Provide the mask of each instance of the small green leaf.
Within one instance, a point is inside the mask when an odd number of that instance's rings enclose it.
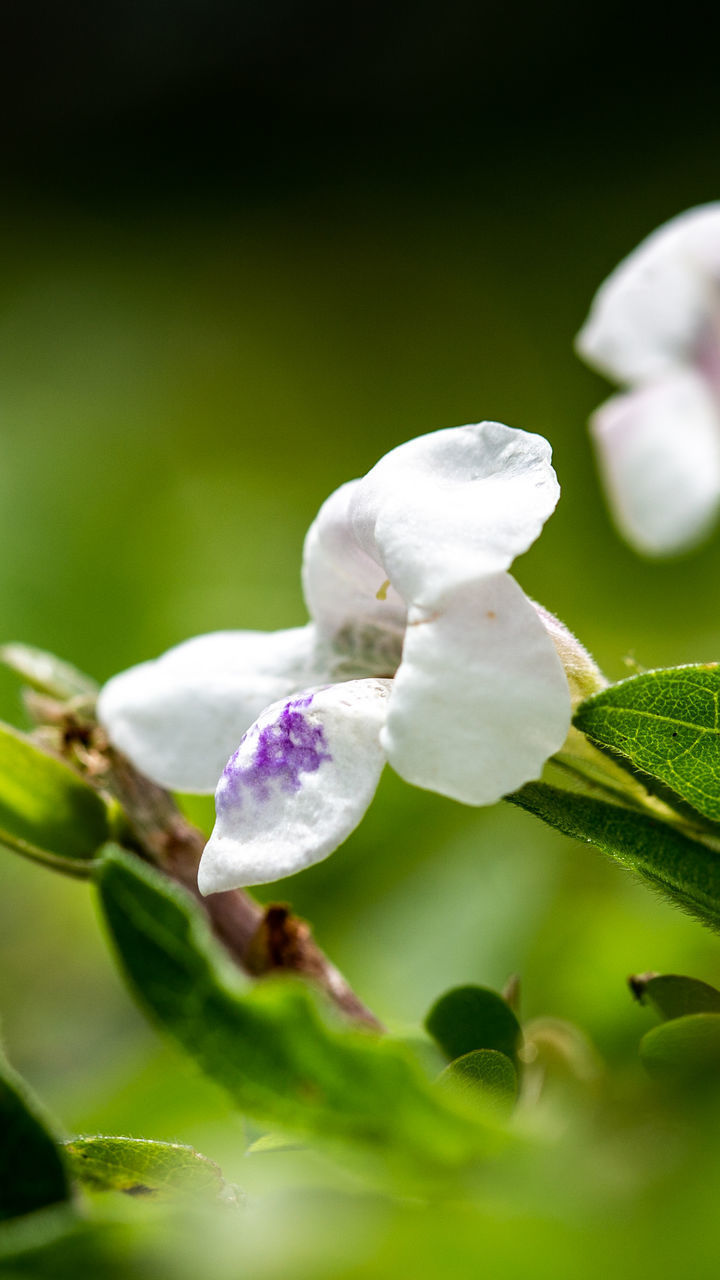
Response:
[[[537,782],[528,784],[506,799],[534,814],[552,827],[582,842],[594,845],[627,869],[637,874],[683,909],[715,930],[720,932],[720,856],[707,846],[689,838],[666,824],[640,812]]]
[[[69,1201],[70,1189],[64,1162],[54,1136],[38,1104],[22,1081],[4,1060],[0,1057],[0,1220],[17,1217],[57,1203]]]
[[[516,1064],[521,1031],[517,1018],[503,998],[492,990],[480,986],[468,985],[451,989],[439,998],[428,1013],[425,1023],[427,1029],[449,1058],[456,1059],[478,1049],[497,1050]]]
[[[302,1144],[288,1138],[284,1135],[271,1132],[262,1135],[248,1146],[245,1155],[265,1154],[283,1151],[300,1150]]]
[[[712,1013],[696,1013],[687,1016],[675,1018],[654,1028],[644,1036],[640,1046],[640,1056],[648,1072],[657,1078],[672,1082],[698,1081],[705,1077],[710,1081],[720,1084],[720,1016]]]
[[[456,1059],[445,1068],[438,1082],[451,1087],[470,1101],[478,1093],[506,1113],[511,1110],[518,1094],[518,1078],[515,1066],[504,1053],[493,1049],[480,1049],[468,1053]]]
[[[106,805],[100,796],[67,765],[38,748],[32,740],[6,725],[0,724],[0,843],[23,855],[72,874],[83,875],[88,873],[88,863],[109,836],[109,823]]]
[[[94,699],[99,688],[95,681],[78,670],[72,665],[45,651],[21,644],[13,643],[0,647],[0,661],[32,688],[62,701],[67,701],[77,698]]]
[[[262,1123],[296,1135],[322,1138],[326,1142],[348,1141],[407,1168],[460,1167],[487,1150],[490,1131],[437,1093],[402,1046],[369,1033],[329,1024],[312,989],[287,975],[265,980],[248,989],[211,938],[203,915],[190,897],[151,868],[114,846],[108,846],[98,866],[97,878],[104,917],[128,981],[146,1011],[192,1056],[202,1069],[228,1091],[240,1108]]]
[[[720,669],[717,663],[654,671],[631,677],[602,691],[581,704],[574,717],[574,724],[597,746],[622,759],[651,778],[657,779],[705,817],[715,822],[720,821]]]
[[[675,974],[651,974],[647,975],[635,975],[629,979],[630,988],[640,1003],[649,1003],[665,1021],[697,1013],[720,1013],[720,992],[708,984],[699,980]]]
[[[129,1195],[163,1198],[177,1192],[219,1198],[225,1187],[221,1171],[215,1163],[188,1146],[174,1143],[129,1138],[105,1136],[73,1140],[64,1144],[71,1175],[92,1189],[121,1191]]]

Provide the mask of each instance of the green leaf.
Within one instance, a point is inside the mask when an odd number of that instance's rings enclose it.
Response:
[[[440,1082],[452,1088],[471,1102],[478,1093],[507,1114],[512,1108],[518,1094],[518,1078],[515,1066],[505,1054],[495,1049],[480,1049],[468,1053],[456,1059],[447,1066],[440,1077]]]
[[[105,1220],[93,1221],[80,1217],[72,1205],[65,1204],[50,1207],[3,1224],[0,1230],[0,1274],[4,1280],[108,1280],[126,1280],[156,1275],[169,1276],[169,1271],[157,1269],[157,1251],[153,1252],[154,1267],[147,1262],[147,1251],[138,1249],[138,1226],[143,1233],[139,1239],[147,1238],[148,1222],[140,1223],[136,1214],[134,1223]]]
[[[177,1192],[219,1198],[225,1187],[221,1171],[215,1163],[188,1146],[174,1143],[131,1138],[102,1136],[93,1138],[75,1139],[65,1144],[65,1152],[70,1171],[75,1178],[94,1190],[117,1190],[130,1195],[163,1198]]]
[[[54,1135],[38,1104],[23,1082],[0,1056],[0,1221],[15,1217],[55,1204],[68,1201],[70,1197],[70,1188],[64,1163]]]
[[[629,979],[630,988],[640,1003],[650,1003],[661,1017],[665,1020],[675,1019],[690,1014],[705,1012],[720,1013],[720,992],[708,984],[699,980],[679,975],[669,974],[650,974],[648,975],[635,975]]]
[[[528,784],[506,799],[539,817],[549,825],[569,836],[597,847],[627,869],[637,874],[683,909],[715,930],[720,932],[720,856],[705,845],[693,840],[671,827],[640,812],[537,782]]]
[[[598,747],[615,755],[650,777],[658,780],[712,822],[720,822],[720,669],[716,663],[655,671],[631,677],[602,691],[581,704],[574,717],[574,724]]]
[[[459,1167],[488,1150],[491,1131],[454,1107],[453,1101],[437,1093],[402,1046],[367,1032],[329,1024],[312,989],[300,980],[286,976],[267,979],[248,989],[209,935],[205,918],[189,896],[149,867],[114,846],[108,846],[98,866],[97,879],[104,916],[127,979],[144,1008],[249,1115],[273,1128],[334,1143],[348,1141],[406,1168]]]
[[[450,1059],[456,1059],[478,1049],[497,1050],[513,1062],[517,1063],[517,1052],[522,1033],[517,1018],[503,998],[492,990],[480,986],[468,985],[452,989],[439,998],[428,1013],[425,1023],[427,1029]]]
[[[640,1046],[640,1056],[649,1073],[656,1077],[670,1082],[699,1081],[706,1076],[709,1082],[720,1083],[720,1016],[712,1013],[696,1013],[691,1015],[676,1018],[660,1024],[645,1035]]]
[[[99,687],[93,680],[68,663],[45,651],[21,644],[13,643],[0,647],[0,661],[32,688],[62,701],[68,701],[77,698],[94,699]]]
[[[43,751],[28,738],[6,725],[0,724],[0,843],[23,855],[75,875],[88,875],[88,863],[110,834],[107,808],[102,798],[67,765]]]

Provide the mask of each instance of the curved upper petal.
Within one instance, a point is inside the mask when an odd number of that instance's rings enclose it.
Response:
[[[408,604],[429,606],[452,588],[509,567],[513,559],[533,543],[556,504],[560,493],[547,440],[491,421],[438,431],[409,441],[390,451],[355,487],[350,501],[355,535],[369,557],[383,565],[388,577]]]
[[[362,818],[374,795],[385,760],[378,737],[386,714],[390,681],[362,680],[338,684],[277,703],[266,711],[249,730],[225,769],[216,792],[217,823],[202,856],[197,882],[203,894],[278,880],[325,858],[341,844]]]
[[[213,633],[191,639],[152,661],[145,662],[113,677],[101,690],[97,713],[113,744],[131,759],[137,768],[159,784],[180,791],[213,793],[227,760],[247,728],[266,706],[289,693],[327,678],[325,671],[318,668],[316,629],[311,626],[269,633],[246,631]]]
[[[552,638],[534,607],[511,576],[502,572],[448,594],[435,612],[411,611],[402,663],[394,681],[387,721],[381,739],[391,765],[409,782],[473,805],[491,804],[540,774],[545,761],[562,746],[570,728],[570,696],[566,677]]]
[[[612,512],[623,535],[640,552],[650,556],[672,554],[688,548],[706,533],[720,509],[720,409],[702,378],[687,369],[631,393],[615,396],[602,405],[591,421],[591,429]]]
[[[405,604],[388,580],[383,566],[362,548],[355,535],[352,522],[352,506],[361,481],[352,481],[342,486],[327,499],[309,529],[304,544],[302,573],[304,594],[309,611],[328,644],[328,660],[336,675],[392,675],[399,664],[406,618]]]
[[[716,330],[720,311],[720,201],[685,212],[658,229],[618,265],[597,292],[587,320],[576,340],[577,350],[590,364],[621,382],[633,383],[657,377],[673,365],[694,359],[704,344],[707,326]]]

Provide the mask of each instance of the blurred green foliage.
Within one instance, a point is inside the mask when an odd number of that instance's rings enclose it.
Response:
[[[493,1147],[493,1135],[468,1112],[445,1106],[443,1097],[432,1090],[405,1047],[367,1030],[326,1025],[327,1009],[313,998],[306,985],[286,977],[252,984],[241,981],[222,950],[213,943],[205,918],[188,896],[118,846],[105,846],[96,875],[105,926],[129,986],[154,1023],[190,1054],[201,1070],[226,1090],[237,1108],[262,1123],[337,1149],[339,1156],[355,1156],[354,1148],[403,1171],[405,1190],[431,1172],[464,1168]]]
[[[720,569],[720,538],[681,563],[644,564],[617,541],[602,505],[583,423],[607,389],[574,358],[570,344],[598,282],[639,237],[677,210],[713,195],[708,154],[688,134],[619,160],[599,151],[571,157],[503,158],[481,184],[431,176],[416,189],[317,186],[234,201],[119,211],[7,202],[2,216],[0,342],[0,587],[4,641],[19,640],[54,650],[100,679],[197,632],[229,627],[275,628],[304,621],[298,570],[303,533],[326,494],[403,439],[437,427],[490,417],[545,434],[553,444],[564,498],[538,544],[514,568],[522,586],[573,628],[613,679],[634,668],[716,660],[720,633],[713,583]],[[510,1276],[716,1275],[707,1235],[720,1188],[717,1104],[705,1099],[701,1116],[659,1098],[639,1063],[636,1046],[655,1018],[629,1000],[625,975],[650,968],[719,980],[718,941],[608,862],[509,806],[478,812],[408,787],[388,771],[367,820],[334,857],[271,891],[312,920],[319,940],[370,1006],[396,1030],[410,1032],[445,988],[470,982],[501,988],[509,972],[522,975],[523,1018],[550,1015],[579,1024],[609,1065],[618,1101],[605,1123],[594,1123],[592,1098],[545,1114],[550,1140],[493,1166],[465,1204],[397,1204],[358,1188],[349,1174],[308,1151],[243,1155],[249,1133],[222,1095],[158,1039],[131,1004],[98,928],[87,888],[4,853],[0,921],[3,1036],[15,1064],[73,1133],[119,1133],[196,1145],[251,1194],[255,1209],[245,1216],[167,1215],[150,1206],[122,1203],[112,1230],[81,1226],[59,1246],[54,1217],[23,1226],[7,1274],[125,1273],[132,1266],[174,1274],[333,1277],[500,1273]],[[0,713],[22,724],[15,682],[1,675]]]

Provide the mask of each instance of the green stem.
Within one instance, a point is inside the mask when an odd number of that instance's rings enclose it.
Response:
[[[607,801],[658,820],[714,851],[720,853],[720,832],[715,824],[711,825],[703,820],[702,815],[681,811],[665,798],[655,793],[635,775],[608,755],[594,747],[580,731],[572,729],[563,750],[552,758],[551,764],[573,780],[586,795]]]

